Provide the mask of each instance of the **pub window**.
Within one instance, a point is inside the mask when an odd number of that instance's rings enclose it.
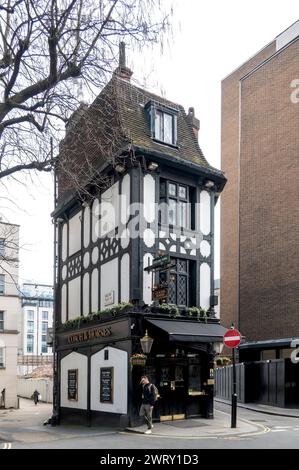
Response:
[[[157,141],[168,145],[177,146],[177,117],[178,111],[175,109],[166,107],[161,104],[150,101],[145,107],[147,113],[149,125],[151,131],[151,135],[153,139]]]
[[[195,305],[195,291],[192,287],[195,283],[195,262],[190,260],[181,258],[171,258],[171,269],[168,271],[160,271],[159,276],[159,284],[166,284],[168,287],[168,303],[175,304],[181,307]]]
[[[162,224],[170,225],[193,230],[195,227],[195,214],[194,210],[195,204],[194,189],[183,184],[165,180],[162,179],[160,183],[160,215],[159,219]]]
[[[78,369],[74,369],[72,370],[68,370],[68,400],[77,401],[78,401]]]
[[[188,394],[197,393],[195,392],[200,392],[202,388],[201,379],[201,368],[200,364],[189,364],[189,373]]]

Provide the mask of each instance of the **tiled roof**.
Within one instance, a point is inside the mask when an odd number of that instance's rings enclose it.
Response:
[[[121,78],[114,77],[118,96],[119,112],[124,134],[132,144],[149,150],[153,150],[164,153],[168,155],[187,160],[207,168],[209,165],[205,158],[187,118],[184,108],[177,104],[140,88]],[[166,144],[160,144],[152,139],[151,134],[144,107],[150,101],[177,110],[178,113],[177,130],[178,149]]]
[[[58,167],[59,197],[64,196],[90,182],[103,163],[112,161],[116,157],[133,146],[149,151],[157,152],[161,155],[173,157],[191,162],[221,175],[220,171],[210,166],[203,154],[182,106],[165,99],[138,87],[115,74],[111,80],[89,107],[81,107],[70,122],[64,140],[61,142]],[[159,143],[152,139],[150,129],[145,110],[145,106],[149,101],[175,109],[177,113],[177,147]]]

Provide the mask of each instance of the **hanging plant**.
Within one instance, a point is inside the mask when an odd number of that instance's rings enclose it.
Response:
[[[130,361],[132,366],[145,366],[147,357],[143,354],[135,354],[131,356]]]

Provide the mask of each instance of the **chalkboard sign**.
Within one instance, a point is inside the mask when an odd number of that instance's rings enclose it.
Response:
[[[68,400],[72,400],[77,401],[78,399],[78,369],[74,370],[68,370]]]
[[[101,368],[100,371],[100,402],[105,403],[113,403],[113,367],[108,367],[110,368]]]

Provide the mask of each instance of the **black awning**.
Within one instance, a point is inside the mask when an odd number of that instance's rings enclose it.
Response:
[[[206,324],[198,322],[170,320],[162,320],[146,319],[149,323],[168,333],[170,341],[197,343],[201,342],[202,343],[223,341],[223,337],[227,329],[219,324],[215,323]]]
[[[245,342],[241,343],[238,347],[240,349],[269,349],[287,347],[291,347],[291,342],[299,339],[298,337],[293,337],[295,338],[285,338],[266,340],[255,341],[249,342]]]

